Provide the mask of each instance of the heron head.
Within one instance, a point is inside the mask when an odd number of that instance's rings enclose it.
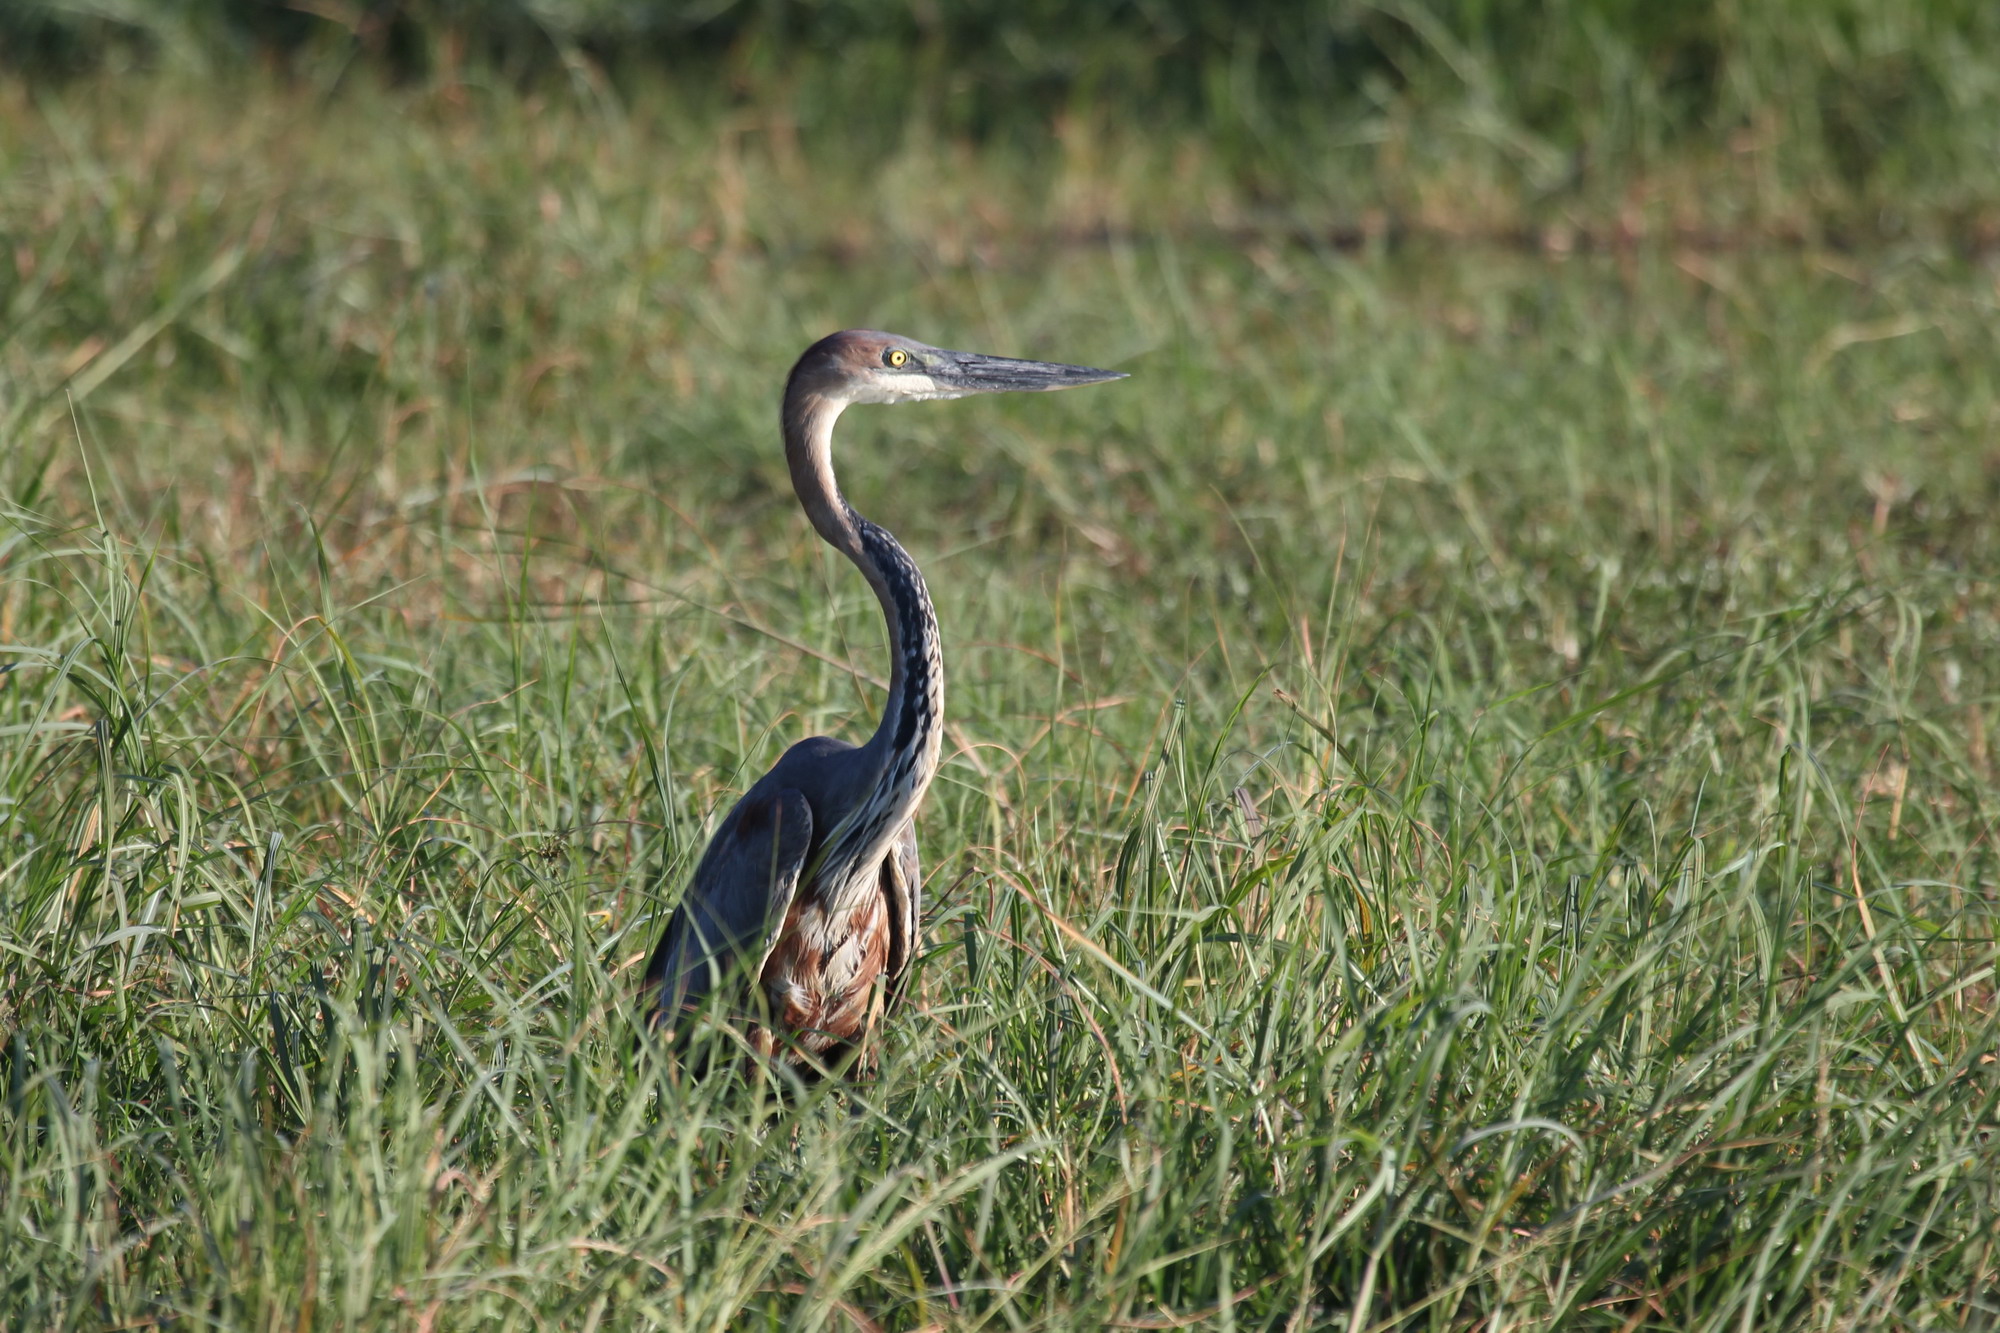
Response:
[[[1052,390],[1125,378],[1122,372],[945,350],[889,333],[849,329],[829,336],[809,347],[792,370],[790,388],[846,403],[887,403],[961,397],[981,393]]]

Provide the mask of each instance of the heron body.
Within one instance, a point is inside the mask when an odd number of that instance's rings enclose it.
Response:
[[[921,878],[913,819],[939,764],[944,709],[942,657],[935,613],[921,571],[891,533],[857,514],[840,493],[830,458],[833,426],[846,406],[1069,387],[1124,377],[1116,372],[947,351],[891,334],[845,330],[806,350],[788,378],[781,416],[788,465],[797,497],[817,532],[866,576],[884,612],[891,656],[889,692],[881,722],[864,745],[818,736],[793,744],[724,816],[646,969],[648,1020],[653,1027],[679,1031],[682,1019],[717,993],[745,1003],[752,1046],[809,1069],[832,1068],[863,1049],[882,1018],[898,1001],[919,939]]]

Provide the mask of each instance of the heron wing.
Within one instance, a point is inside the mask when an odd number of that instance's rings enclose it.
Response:
[[[762,967],[797,889],[812,839],[813,813],[804,794],[786,787],[763,795],[748,795],[724,823],[706,851],[649,964],[647,978],[657,1005],[654,1023],[668,1021],[675,1012],[693,1007],[738,974],[754,976]]]

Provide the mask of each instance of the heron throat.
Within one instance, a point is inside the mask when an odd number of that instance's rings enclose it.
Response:
[[[888,530],[859,515],[840,493],[831,460],[831,432],[845,402],[814,393],[787,393],[782,416],[788,463],[797,496],[819,535],[849,559],[867,579],[883,610],[891,655],[891,675],[884,713],[872,737],[861,749],[876,777],[867,792],[825,837],[816,860],[806,873],[824,899],[837,902],[852,893],[871,892],[882,857],[917,809],[939,764],[944,703],[941,647],[935,613],[923,576],[912,558]]]

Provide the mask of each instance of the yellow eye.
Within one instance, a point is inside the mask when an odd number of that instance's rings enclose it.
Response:
[[[907,352],[900,348],[891,348],[885,354],[884,359],[887,365],[893,368],[903,367],[909,359]]]

